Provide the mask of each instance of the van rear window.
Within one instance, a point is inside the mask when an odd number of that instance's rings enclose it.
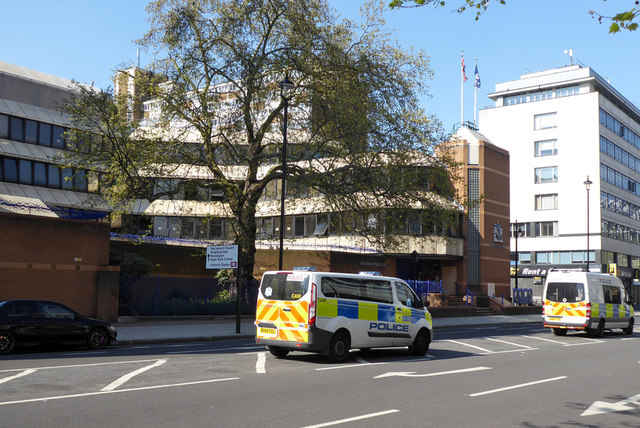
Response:
[[[584,284],[580,283],[561,282],[547,283],[547,292],[545,298],[548,300],[555,302],[578,302],[585,300]]]
[[[298,300],[307,293],[309,285],[309,276],[297,273],[282,274],[265,274],[262,279],[260,290],[262,295],[267,299],[274,300]]]

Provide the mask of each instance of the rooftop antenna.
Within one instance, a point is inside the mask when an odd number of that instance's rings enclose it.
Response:
[[[137,52],[137,68],[140,68],[140,50],[138,47]]]
[[[564,54],[569,55],[570,59],[570,62],[572,66],[573,64],[573,50],[571,49],[567,49],[569,50],[564,50]]]

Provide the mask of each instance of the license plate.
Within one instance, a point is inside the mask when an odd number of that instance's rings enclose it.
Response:
[[[562,317],[556,316],[548,316],[547,318],[550,320],[558,320],[562,319]]]
[[[268,328],[260,327],[260,334],[268,336],[276,336],[277,332],[277,329],[273,328]]]

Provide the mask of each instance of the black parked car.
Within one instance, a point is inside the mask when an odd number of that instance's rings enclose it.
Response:
[[[117,332],[113,326],[106,322],[85,317],[65,306],[56,302],[33,300],[9,300],[0,302],[0,354],[7,354],[12,352],[18,343],[60,343],[84,341],[90,349],[102,349],[116,339]]]

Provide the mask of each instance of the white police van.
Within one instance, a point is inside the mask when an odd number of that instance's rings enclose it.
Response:
[[[633,334],[634,322],[634,310],[631,299],[620,279],[613,275],[566,269],[553,269],[548,272],[543,293],[544,302],[543,311],[544,327],[551,328],[556,335],[565,335],[569,329],[574,330],[585,330],[588,334],[598,337],[602,337],[605,329],[621,328],[628,335]]]
[[[324,272],[301,268],[288,271],[269,271],[263,275],[258,293],[256,317],[256,342],[266,346],[275,357],[282,357],[295,350],[317,352],[328,357],[331,362],[341,362],[347,359],[351,348],[367,349],[380,347],[407,346],[414,355],[424,356],[428,351],[433,335],[431,315],[407,283],[398,278],[375,275],[368,273],[355,274]]]

